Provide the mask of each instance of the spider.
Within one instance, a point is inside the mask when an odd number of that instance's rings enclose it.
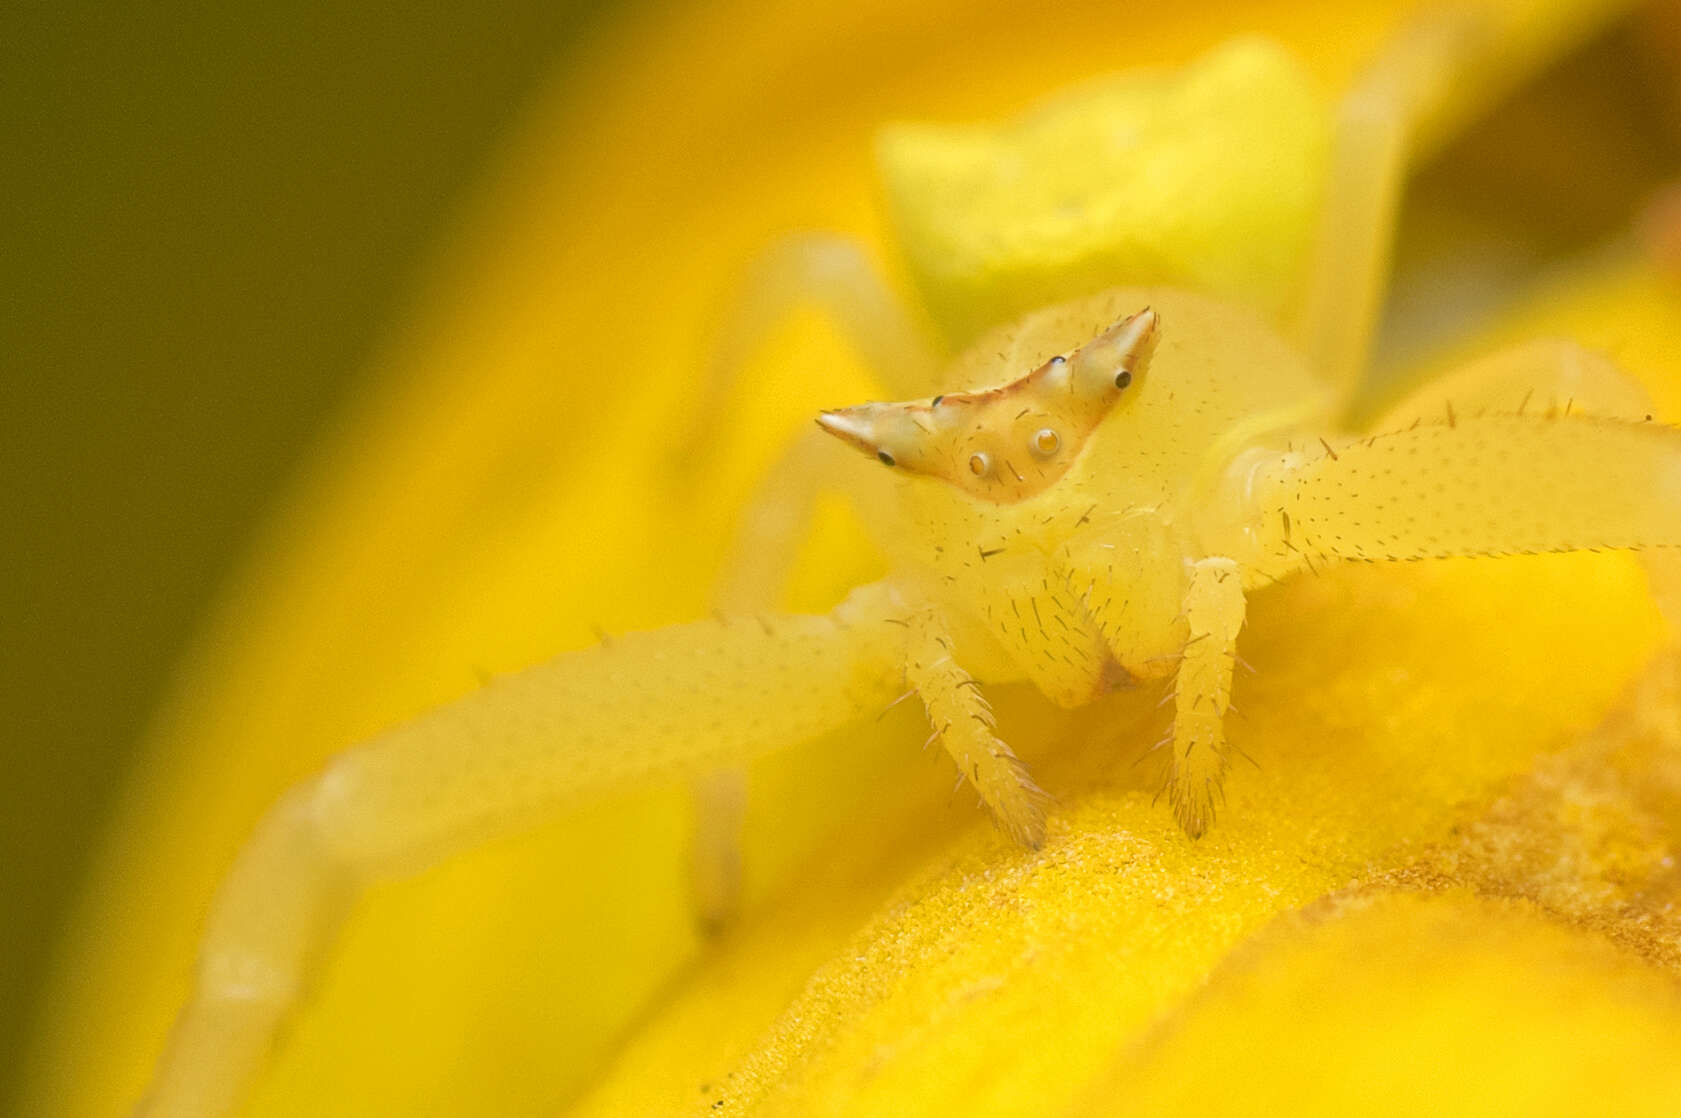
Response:
[[[919,268],[931,307],[951,320],[1004,321],[944,368],[933,392],[922,392],[923,345],[856,253],[825,239],[791,242],[762,273],[737,335],[796,297],[812,297],[848,326],[901,399],[823,411],[818,427],[867,455],[892,500],[869,503],[893,571],[823,615],[716,619],[618,638],[513,675],[349,751],[279,799],[238,858],[207,917],[195,994],[178,1021],[141,1113],[223,1114],[237,1104],[361,882],[418,867],[629,782],[718,771],[918,696],[933,734],[1006,834],[1027,848],[1043,841],[1049,800],[997,732],[983,686],[1026,679],[1054,703],[1074,707],[1133,683],[1172,680],[1173,731],[1163,743],[1170,810],[1193,839],[1211,826],[1230,759],[1223,729],[1248,595],[1325,563],[1680,545],[1681,433],[1650,421],[1640,391],[1607,360],[1562,341],[1536,341],[1425,386],[1358,433],[1343,428],[1379,297],[1409,128],[1428,108],[1438,80],[1478,47],[1476,28],[1450,18],[1423,26],[1382,55],[1326,127],[1331,142],[1320,227],[1299,312],[1259,309],[1184,285],[1109,286],[1099,252],[1071,267],[1028,314],[1007,288],[964,288],[963,254],[1008,253],[1011,234],[1052,236],[1094,201],[1049,188],[1034,222],[948,245]],[[1184,110],[1218,77],[1241,97],[1246,82],[1293,80],[1277,49],[1246,40],[1154,86],[1080,90],[1017,125],[1012,157],[981,158],[995,182],[969,179],[932,137],[901,132],[883,148],[900,220],[909,226],[1021,172],[1019,155],[1114,143],[1120,103]],[[697,872],[717,909],[729,905],[729,777],[713,781]],[[894,142],[948,163],[944,181],[895,182]],[[713,383],[726,386],[740,346],[726,338]],[[765,495],[765,511],[806,494],[797,487]]]

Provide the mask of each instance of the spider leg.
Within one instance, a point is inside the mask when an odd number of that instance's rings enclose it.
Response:
[[[1388,561],[1601,549],[1641,549],[1661,605],[1672,605],[1681,535],[1681,431],[1651,419],[1641,388],[1602,357],[1565,342],[1539,341],[1498,353],[1424,387],[1386,413],[1370,436],[1326,439],[1289,452],[1256,451],[1227,476],[1227,496],[1246,509],[1239,533],[1225,537],[1247,574],[1259,571],[1277,577],[1337,560]],[[1217,685],[1187,685],[1199,659],[1215,654],[1216,643],[1197,634],[1214,627],[1191,617],[1193,632],[1180,673],[1178,710],[1201,714],[1202,722],[1175,723],[1173,792],[1176,813],[1190,832],[1207,804],[1194,777],[1180,776],[1181,759],[1201,755],[1217,786],[1225,756],[1202,749],[1203,741],[1221,742],[1207,704],[1220,702],[1221,662],[1202,668]],[[1241,596],[1233,589],[1220,616],[1241,623]]]
[[[524,829],[566,808],[632,782],[737,763],[869,715],[898,693],[906,629],[894,594],[881,584],[860,590],[829,615],[704,622],[620,638],[493,681],[479,692],[413,720],[337,757],[321,774],[291,790],[261,819],[212,903],[200,951],[194,993],[177,1022],[139,1115],[179,1118],[225,1114],[236,1105],[286,1017],[308,987],[357,892],[374,879],[411,872],[494,837]]]
[[[693,819],[689,836],[689,884],[694,916],[703,935],[718,935],[731,923],[739,909],[742,886],[743,861],[742,856],[744,819],[748,789],[748,772],[745,766],[729,766],[700,773],[689,781],[689,798]]]
[[[1387,283],[1394,228],[1405,176],[1416,155],[1419,127],[1438,111],[1452,89],[1456,75],[1464,74],[1491,40],[1473,13],[1449,11],[1423,19],[1392,40],[1357,80],[1338,106],[1319,226],[1293,331],[1297,343],[1346,405],[1357,390]]]
[[[1417,420],[1437,421],[1452,407],[1460,415],[1473,416],[1488,412],[1534,415],[1586,415],[1640,422],[1653,421],[1654,406],[1643,384],[1604,355],[1567,340],[1545,338],[1502,349],[1434,379],[1402,400],[1373,425],[1374,430],[1399,430]],[[1671,628],[1681,632],[1681,554],[1659,550],[1644,552],[1641,557],[1656,598]]]
[[[1281,455],[1257,471],[1253,493],[1255,522],[1265,534],[1260,546],[1276,564],[1297,566],[1326,559],[1381,561],[1603,549],[1649,549],[1681,546],[1681,431],[1655,423],[1576,414],[1485,413],[1468,417],[1450,408],[1435,419],[1366,438],[1325,442],[1322,453]]]
[[[1223,722],[1230,705],[1236,639],[1244,621],[1245,609],[1241,571],[1235,560],[1215,557],[1192,563],[1184,604],[1189,633],[1175,681],[1175,716],[1171,739],[1171,769],[1168,788],[1174,815],[1182,828],[1192,839],[1200,836],[1211,822],[1229,762]]]
[[[909,396],[929,386],[937,369],[937,357],[922,327],[877,270],[861,244],[841,235],[811,233],[788,236],[769,247],[749,266],[718,326],[701,384],[691,436],[673,447],[673,466],[687,474],[694,460],[711,449],[713,432],[754,353],[791,314],[802,307],[813,307],[837,327],[864,363],[894,389],[909,388]]]
[[[1368,425],[1372,431],[1396,431],[1416,421],[1435,422],[1444,418],[1450,405],[1458,415],[1470,417],[1489,412],[1541,416],[1562,412],[1639,421],[1648,418],[1653,410],[1650,397],[1640,382],[1603,355],[1569,340],[1541,338],[1497,351],[1428,381]]]
[[[847,493],[860,486],[852,462],[841,460],[845,450],[814,428],[792,440],[747,503],[712,598],[717,609],[724,615],[757,616],[776,612],[817,501],[827,491]],[[696,917],[703,931],[714,933],[730,923],[739,905],[742,883],[742,832],[749,782],[746,766],[734,766],[696,774],[689,787],[693,821],[688,852],[690,889]]]
[[[873,266],[862,246],[839,235],[806,234],[788,237],[767,249],[749,268],[721,325],[708,364],[691,439],[679,444],[675,464],[693,477],[693,459],[709,450],[709,441],[751,355],[789,314],[802,307],[812,306],[836,325],[893,399],[913,395],[928,387],[937,361],[920,328]],[[791,439],[746,505],[714,596],[715,607],[728,614],[759,614],[777,610],[817,500],[827,492],[854,493],[860,486],[855,466],[831,440],[809,426]],[[689,851],[691,892],[701,926],[712,931],[728,923],[738,906],[741,886],[741,833],[749,783],[745,768],[735,767],[697,775],[690,789],[694,823]]]
[[[1045,838],[1045,807],[1049,798],[1032,780],[1025,766],[996,734],[991,706],[967,672],[954,661],[950,635],[934,613],[926,611],[912,618],[906,660],[906,682],[920,693],[936,738],[955,761],[963,779],[970,781],[1002,830],[1019,844],[1037,849]]]
[[[908,398],[930,388],[938,361],[922,330],[871,263],[861,244],[836,235],[805,234],[786,238],[767,250],[750,268],[719,331],[709,362],[690,440],[678,446],[678,462],[687,476],[695,475],[690,459],[703,452],[748,360],[789,313],[810,305],[838,326],[890,399]],[[825,492],[852,493],[856,488],[856,465],[839,452],[832,441],[806,423],[789,443],[748,501],[714,599],[725,612],[757,612],[776,609],[815,502]]]

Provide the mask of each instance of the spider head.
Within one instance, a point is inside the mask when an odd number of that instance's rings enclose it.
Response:
[[[1145,372],[1159,332],[1159,316],[1148,307],[1117,322],[1070,354],[1054,357],[1021,378],[996,388],[937,396],[928,402],[872,403],[820,413],[819,426],[895,470],[938,478],[972,495],[996,503],[1014,503],[1041,492],[1066,473],[1095,428],[1129,393]]]

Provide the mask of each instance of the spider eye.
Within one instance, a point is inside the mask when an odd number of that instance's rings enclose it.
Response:
[[[1030,448],[1035,455],[1042,458],[1047,458],[1055,454],[1060,445],[1060,437],[1054,429],[1044,428],[1036,432],[1030,443]]]
[[[889,467],[895,466],[896,462],[893,456],[887,450],[878,450],[877,455],[878,459],[885,465]]]
[[[977,477],[987,476],[991,469],[991,459],[985,452],[977,452],[970,457],[968,464],[970,472]]]
[[[1114,382],[1117,389],[1125,389],[1132,383],[1132,374],[1130,370],[1123,369],[1114,377]]]

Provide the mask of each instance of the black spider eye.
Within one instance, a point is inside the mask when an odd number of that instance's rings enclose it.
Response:
[[[896,462],[893,456],[887,450],[878,450],[877,455],[878,459],[885,465],[889,467],[895,466]]]
[[[1118,389],[1125,389],[1132,383],[1132,375],[1130,371],[1123,369],[1116,376],[1114,381],[1115,385]]]

